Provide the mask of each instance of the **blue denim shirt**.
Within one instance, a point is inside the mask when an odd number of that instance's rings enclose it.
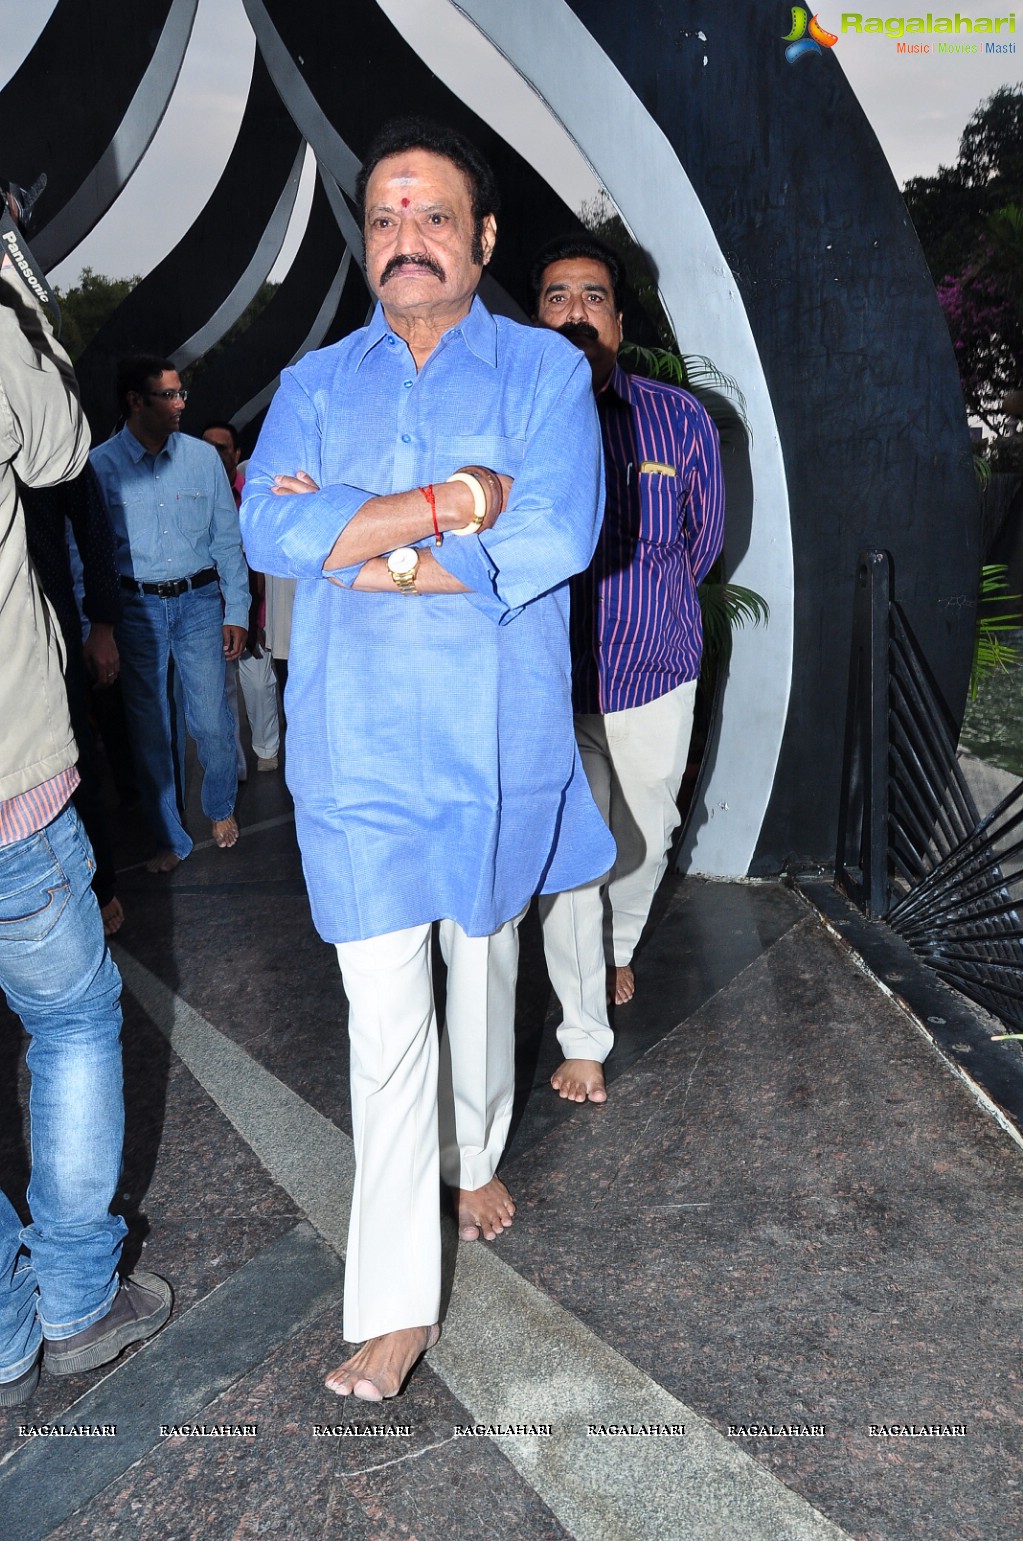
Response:
[[[179,432],[171,434],[162,450],[154,456],[126,428],[93,450],[90,459],[101,484],[114,529],[119,573],[147,583],[176,580],[216,566],[225,605],[225,624],[247,626],[250,600],[247,572],[234,497],[219,455],[211,444]]]
[[[609,870],[614,844],[590,796],[573,737],[566,581],[590,562],[600,523],[603,492],[600,440],[588,362],[565,338],[490,315],[477,299],[467,317],[444,335],[419,372],[404,341],[391,331],[379,307],[369,326],[285,371],[247,471],[241,518],[250,559],[262,571],[297,578],[288,679],[288,775],[316,925],[329,942],[354,940],[441,918],[452,918],[471,935],[487,935],[524,908],[533,893],[576,886]],[[516,479],[508,505],[492,529],[478,536],[421,542],[470,592],[415,597],[342,588],[323,577],[323,565],[342,529],[369,498],[442,481],[462,465],[485,464]],[[270,490],[275,473],[310,473],[321,491],[275,497]]]

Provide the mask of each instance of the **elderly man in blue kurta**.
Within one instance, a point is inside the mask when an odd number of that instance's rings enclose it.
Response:
[[[518,923],[533,894],[571,887],[607,871],[614,846],[588,791],[572,733],[567,580],[591,560],[602,507],[601,450],[586,360],[561,337],[491,316],[474,295],[496,237],[496,193],[488,166],[461,136],[418,120],[385,128],[369,153],[357,189],[364,216],[367,279],[380,302],[368,326],[284,373],[248,471],[241,520],[249,559],[259,570],[297,577],[288,689],[288,775],[315,924],[337,950],[349,1004],[355,1179],[345,1283],[344,1336],[365,1345],[326,1378],[332,1391],[376,1401],[397,1393],[418,1357],[440,1334],[440,1176],[455,1190],[461,1238],[494,1238],[511,1222],[515,1206],[497,1174],[513,1098],[513,1021]],[[431,926],[437,920],[448,973],[445,1033],[438,1048],[431,976]]]

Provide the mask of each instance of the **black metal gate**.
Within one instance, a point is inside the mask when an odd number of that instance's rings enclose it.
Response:
[[[981,820],[957,759],[955,726],[892,592],[891,562],[887,552],[863,552],[857,574],[835,880],[871,918],[883,920],[942,978],[1018,1030],[1023,1030],[1023,840],[1023,782]]]

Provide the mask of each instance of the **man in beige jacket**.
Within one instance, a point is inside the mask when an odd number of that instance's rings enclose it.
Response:
[[[52,485],[79,473],[90,443],[70,364],[18,273],[28,262],[18,230],[5,209],[0,218],[0,659],[0,986],[29,1036],[32,1173],[28,1193],[31,1222],[25,1229],[8,1197],[0,1191],[0,1407],[20,1406],[34,1394],[43,1360],[51,1374],[70,1374],[106,1363],[128,1345],[154,1333],[170,1315],[171,1287],[155,1274],[120,1280],[117,1269],[126,1225],[109,1210],[120,1174],[123,1134],[120,980],[104,939],[102,919],[91,886],[94,856],[69,799],[79,779],[63,679],[59,628],[27,557],[25,527],[17,479],[30,486]]]

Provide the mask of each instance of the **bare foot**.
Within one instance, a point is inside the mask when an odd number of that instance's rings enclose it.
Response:
[[[233,816],[229,815],[226,819],[212,821],[212,836],[215,843],[220,849],[229,849],[235,845],[239,837],[238,825]]]
[[[635,981],[633,971],[630,966],[623,966],[619,967],[609,966],[607,970],[607,999],[609,1007],[613,1005],[623,1005],[630,1001],[633,997],[635,989]]]
[[[103,923],[104,935],[110,937],[117,934],[124,922],[124,913],[120,902],[115,896],[110,899],[107,904],[103,905],[100,912]]]
[[[155,874],[166,874],[171,872],[181,863],[181,858],[172,850],[165,849],[157,852],[146,864],[146,871]]]
[[[495,1175],[487,1184],[476,1190],[455,1189],[455,1193],[460,1240],[470,1241],[479,1239],[481,1234],[489,1241],[494,1240],[500,1233],[511,1225],[516,1206],[503,1182]]]
[[[551,1077],[551,1086],[564,1099],[580,1103],[588,1100],[595,1103],[604,1103],[607,1099],[602,1063],[587,1059],[566,1059]]]
[[[440,1339],[439,1325],[398,1330],[370,1339],[352,1356],[325,1378],[325,1386],[339,1396],[352,1395],[371,1402],[378,1402],[397,1395],[420,1357]]]

